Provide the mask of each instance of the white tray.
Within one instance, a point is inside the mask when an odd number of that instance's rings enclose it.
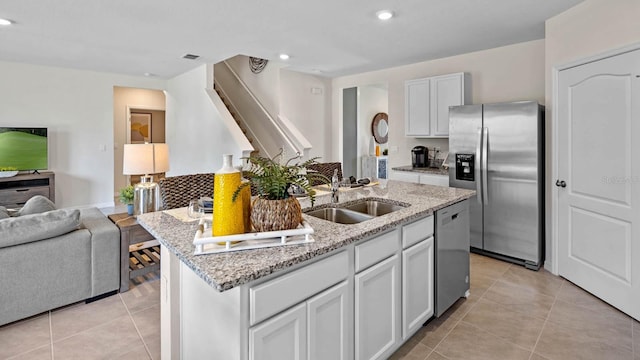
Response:
[[[205,219],[201,219],[193,241],[195,248],[194,255],[211,254],[262,248],[281,246],[303,244],[315,241],[311,235],[314,231],[306,221],[303,221],[302,225],[296,229],[265,232],[256,232],[232,235],[220,236],[204,236],[205,228]],[[211,231],[210,227],[207,231]]]

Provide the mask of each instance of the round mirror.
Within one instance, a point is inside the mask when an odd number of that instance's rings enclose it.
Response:
[[[389,129],[388,122],[388,115],[385,113],[377,113],[374,117],[372,123],[372,132],[376,142],[380,144],[385,144],[388,140],[388,133]]]

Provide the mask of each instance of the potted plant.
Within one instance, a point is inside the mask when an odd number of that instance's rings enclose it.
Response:
[[[233,195],[233,200],[237,199],[242,189],[250,185],[257,192],[258,196],[252,203],[251,214],[251,221],[254,229],[259,232],[292,229],[296,228],[302,221],[302,215],[301,207],[297,199],[291,195],[290,188],[293,184],[304,190],[313,204],[315,200],[315,191],[311,186],[314,180],[319,180],[327,184],[330,180],[324,175],[314,171],[307,171],[308,166],[317,163],[318,157],[301,162],[293,162],[301,158],[296,156],[284,162],[282,149],[275,157],[269,158],[258,156],[247,157],[249,168],[243,171],[243,176],[250,181],[241,184]]]
[[[0,177],[11,177],[17,175],[18,171],[19,170],[15,167],[11,166],[6,166],[8,167],[0,167]]]
[[[119,190],[119,199],[121,203],[127,205],[127,211],[128,215],[133,215],[134,205],[133,207],[134,201],[134,188],[131,184]]]

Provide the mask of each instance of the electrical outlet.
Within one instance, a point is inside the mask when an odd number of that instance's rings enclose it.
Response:
[[[398,146],[390,146],[389,149],[389,153],[397,153],[398,151]]]

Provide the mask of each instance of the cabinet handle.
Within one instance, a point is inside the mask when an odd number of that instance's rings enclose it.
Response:
[[[25,192],[31,190],[29,189],[18,189],[15,191],[20,192]]]
[[[557,180],[555,185],[559,187],[565,188],[566,186],[566,182],[564,180],[560,181],[562,180]]]

